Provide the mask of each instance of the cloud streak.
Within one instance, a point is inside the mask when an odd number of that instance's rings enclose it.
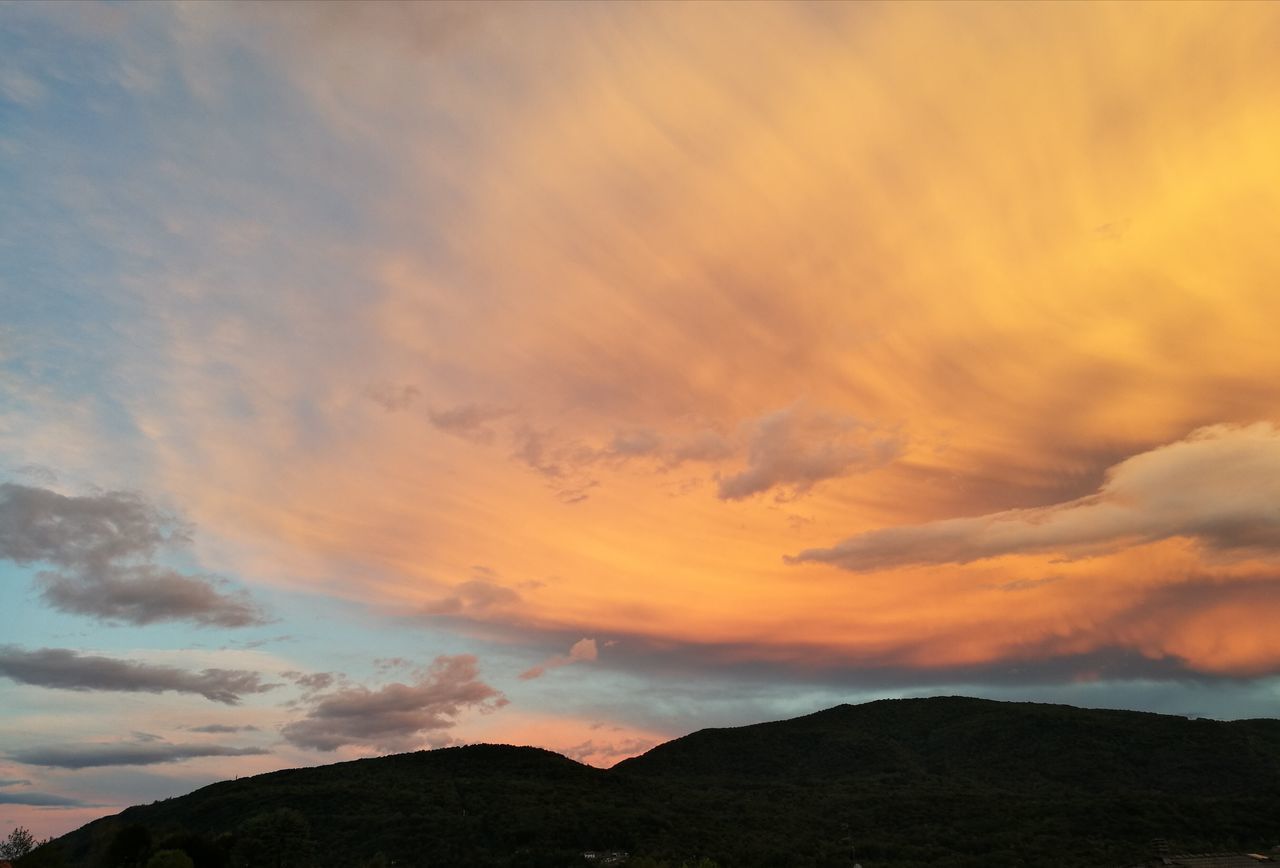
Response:
[[[19,805],[37,807],[86,807],[86,803],[81,800],[63,796],[35,791],[27,791],[23,792],[0,792],[0,804]]]
[[[257,731],[258,727],[251,725],[209,724],[205,725],[189,727],[189,731],[193,732],[209,734],[231,734],[244,731]]]
[[[253,747],[235,747],[212,744],[178,744],[150,742],[90,745],[74,745],[35,747],[12,752],[8,755],[10,759],[27,765],[68,769],[79,769],[118,766],[143,766],[175,763],[197,758],[258,756],[268,754],[265,749]]]
[[[277,685],[263,683],[259,675],[250,671],[211,668],[197,672],[171,667],[83,654],[72,650],[47,648],[29,652],[12,645],[0,646],[0,675],[17,682],[40,687],[76,691],[136,692],[153,693],[175,692],[198,695],[216,703],[236,705],[247,695],[264,693]]]
[[[876,530],[853,536],[831,547],[809,549],[787,559],[791,563],[828,563],[857,572],[920,564],[960,564],[1013,554],[1055,553],[1069,556],[1105,553],[1124,547],[1178,537],[1193,539],[1209,553],[1220,555],[1275,554],[1280,545],[1280,430],[1267,421],[1247,426],[1218,425],[1199,429],[1185,439],[1127,459],[1107,470],[1106,481],[1096,494],[1062,504]]]

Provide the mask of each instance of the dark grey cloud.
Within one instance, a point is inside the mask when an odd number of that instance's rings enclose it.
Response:
[[[0,555],[21,564],[44,561],[64,567],[82,568],[99,573],[121,558],[150,556],[161,544],[188,537],[188,529],[166,513],[151,506],[135,493],[115,492],[79,497],[62,495],[50,490],[11,483],[0,483]]]
[[[86,807],[86,803],[80,800],[59,795],[33,791],[25,791],[21,792],[0,792],[0,804],[7,804],[40,807]]]
[[[49,688],[82,691],[144,692],[151,693],[174,692],[200,695],[212,701],[231,705],[238,704],[243,696],[268,691],[277,685],[263,683],[257,673],[241,670],[207,669],[197,672],[178,668],[83,654],[67,649],[45,649],[26,651],[16,646],[0,646],[0,675],[20,683]]]
[[[0,557],[22,564],[45,563],[55,568],[40,573],[37,580],[42,598],[56,609],[108,621],[143,625],[158,622],[184,620],[207,626],[238,627],[264,623],[266,617],[245,593],[225,590],[217,577],[186,574],[154,563],[155,554],[162,546],[189,541],[191,529],[172,515],[154,507],[132,492],[112,492],[83,496],[68,496],[46,489],[3,482],[0,486]]]
[[[718,496],[724,500],[738,500],[776,489],[782,497],[793,497],[806,492],[819,482],[869,470],[887,463],[899,454],[902,445],[897,437],[849,417],[815,411],[799,404],[760,417],[748,425],[747,467],[718,481]]]
[[[261,748],[249,747],[243,748],[211,744],[180,744],[149,742],[135,743],[48,746],[24,749],[8,754],[10,759],[28,765],[73,769],[115,766],[150,765],[173,763],[195,758],[265,755],[267,751]]]
[[[790,563],[813,562],[828,563],[858,572],[918,564],[961,564],[987,558],[1024,553],[1101,554],[1127,546],[1176,537],[1192,538],[1207,550],[1220,554],[1276,554],[1280,547],[1280,429],[1266,422],[1245,427],[1220,425],[1197,430],[1183,440],[1126,459],[1108,470],[1105,482],[1096,493],[1063,503],[868,531],[826,548],[807,549],[787,559]]]
[[[1062,685],[1094,680],[1117,681],[1240,682],[1244,677],[1198,670],[1187,660],[1173,654],[1150,654],[1125,645],[1120,632],[1155,607],[1172,616],[1173,612],[1164,600],[1141,604],[1090,636],[1097,647],[1087,651],[1073,650],[1072,645],[1081,643],[1082,634],[1076,633],[1011,648],[1005,657],[979,663],[922,665],[909,662],[928,649],[929,640],[905,641],[883,651],[838,654],[804,645],[771,647],[767,659],[758,647],[745,643],[658,643],[639,635],[619,641],[620,652],[610,655],[610,665],[615,671],[649,680],[656,676],[677,680],[683,678],[702,684],[709,676],[722,680],[728,693],[741,688],[734,683],[810,685],[888,691],[929,687],[953,689],[955,685],[982,685],[1008,688]],[[1188,605],[1200,595],[1188,594],[1182,598]]]
[[[327,672],[304,673],[295,671],[290,671],[282,674],[291,680],[294,684],[303,689],[304,693],[313,693],[325,690],[332,686],[336,681],[338,677],[335,673]]]
[[[345,688],[315,698],[305,718],[286,725],[282,730],[285,740],[296,746],[330,752],[345,745],[365,745],[384,750],[407,750],[421,746],[454,725],[457,716],[467,709],[492,710],[508,703],[499,691],[480,680],[477,660],[473,655],[439,656],[412,684],[394,683],[374,690],[361,686]]]
[[[207,725],[188,727],[189,731],[193,732],[211,734],[233,734],[239,732],[249,732],[258,731],[258,727],[251,725],[245,725],[207,724]]]
[[[59,611],[140,625],[184,619],[204,626],[239,627],[261,624],[265,620],[260,610],[243,591],[219,591],[214,578],[190,576],[171,569],[149,565],[118,567],[88,582],[82,575],[63,573],[42,573],[37,577],[42,597]]]

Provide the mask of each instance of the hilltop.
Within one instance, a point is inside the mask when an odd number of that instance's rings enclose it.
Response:
[[[865,867],[1054,865],[1058,868],[1103,868],[1135,862],[1157,836],[1188,850],[1266,849],[1280,840],[1274,807],[1280,802],[1280,720],[1220,721],[1133,712],[941,697],[844,705],[790,720],[695,732],[601,771],[546,750],[492,745],[457,747],[283,771],[214,784],[185,796],[135,808],[89,824],[18,864],[18,868],[47,864],[109,868],[141,862],[155,849],[185,849],[199,868],[246,864],[350,866],[381,857],[400,866],[564,866],[584,864],[584,851],[622,850],[660,863],[710,857],[723,866],[849,866],[852,847]],[[262,858],[274,846],[282,858]]]

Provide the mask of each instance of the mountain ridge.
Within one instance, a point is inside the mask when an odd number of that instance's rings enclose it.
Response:
[[[1099,868],[1136,862],[1152,838],[1167,838],[1195,850],[1260,849],[1276,843],[1275,805],[1280,803],[1280,720],[1217,721],[1151,713],[949,697],[843,704],[786,720],[695,731],[601,770],[545,749],[504,745],[459,746],[285,770],[210,785],[183,796],[129,809],[64,835],[44,858],[60,852],[64,865],[110,868],[131,864],[108,851],[127,828],[145,829],[150,846],[199,839],[196,868],[245,864],[245,828],[256,816],[296,809],[311,827],[316,865],[353,865],[380,854],[400,865],[577,865],[586,851],[623,850],[674,865],[704,855],[724,865],[846,866],[855,845],[863,866],[1014,866],[1052,850],[1055,865]]]

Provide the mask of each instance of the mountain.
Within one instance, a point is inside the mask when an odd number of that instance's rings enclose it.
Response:
[[[632,865],[679,864],[707,856],[723,866],[850,866],[853,849],[864,868],[921,866],[1103,868],[1138,862],[1156,837],[1184,850],[1265,850],[1280,840],[1280,720],[1226,722],[1133,712],[941,697],[839,706],[797,719],[692,733],[602,771],[540,749],[489,745],[451,748],[284,771],[219,784],[91,823],[18,863],[18,868],[55,864],[103,868],[145,863],[148,854],[159,849],[185,849],[197,868],[225,868],[229,865],[358,865],[379,855],[399,866],[584,866],[584,851],[627,850]]]

